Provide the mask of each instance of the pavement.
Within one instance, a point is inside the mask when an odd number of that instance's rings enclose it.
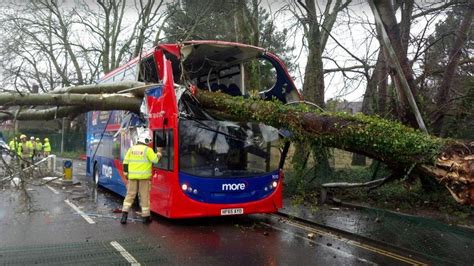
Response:
[[[405,214],[379,209],[350,205],[331,206],[327,205],[312,207],[300,204],[295,204],[286,199],[280,212],[284,214],[325,226],[338,229],[349,234],[354,234],[387,246],[397,247],[409,251],[414,251],[418,254],[429,259],[433,264],[440,265],[454,264],[459,265],[474,265],[474,230],[472,229],[445,224],[433,219]]]

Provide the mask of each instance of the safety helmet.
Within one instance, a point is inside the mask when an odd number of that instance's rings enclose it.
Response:
[[[49,139],[47,138],[45,138],[44,141],[49,141]]]
[[[138,137],[137,142],[146,144],[150,143],[151,140],[149,134],[146,132],[141,133]]]
[[[20,137],[20,141],[21,139],[25,139],[28,137],[26,135],[22,134]]]
[[[40,141],[40,138],[36,138],[36,141]]]
[[[30,140],[34,140],[36,139],[32,136],[31,135]]]

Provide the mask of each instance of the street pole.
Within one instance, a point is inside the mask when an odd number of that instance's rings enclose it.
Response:
[[[64,127],[65,119],[63,116],[62,121],[62,127],[61,142],[61,146],[60,150],[62,156],[63,153],[64,145]]]

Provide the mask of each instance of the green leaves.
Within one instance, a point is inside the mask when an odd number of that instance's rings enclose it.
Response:
[[[403,165],[411,164],[415,161],[420,163],[429,162],[440,152],[446,141],[426,134],[418,130],[406,126],[397,121],[391,121],[375,116],[367,116],[362,114],[350,115],[343,113],[328,112],[322,113],[318,110],[312,109],[306,105],[285,105],[276,100],[268,101],[263,101],[259,99],[245,99],[241,97],[233,97],[220,93],[210,93],[204,92],[200,94],[211,94],[213,104],[212,108],[230,113],[240,120],[251,120],[261,122],[279,128],[286,128],[293,132],[293,139],[299,141],[307,141],[314,144],[343,149],[363,154],[384,161],[390,160],[391,164]]]

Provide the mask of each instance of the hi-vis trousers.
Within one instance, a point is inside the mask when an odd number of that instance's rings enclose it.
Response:
[[[143,180],[143,179],[138,180],[136,179],[129,179],[127,187],[127,194],[124,200],[123,205],[122,212],[128,212],[133,203],[136,196],[137,192],[139,193],[140,204],[142,212],[142,217],[150,216],[150,180],[148,179]]]

